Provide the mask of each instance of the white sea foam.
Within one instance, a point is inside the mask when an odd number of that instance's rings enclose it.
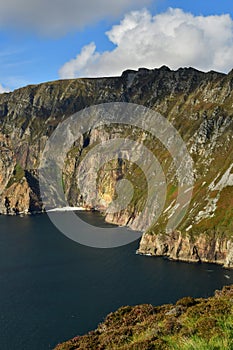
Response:
[[[45,211],[48,212],[59,212],[74,211],[86,211],[87,209],[83,207],[74,207],[66,206],[68,207],[55,208],[47,210]]]

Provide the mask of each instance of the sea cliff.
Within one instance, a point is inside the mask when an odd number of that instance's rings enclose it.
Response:
[[[145,254],[153,256],[166,256],[173,260],[187,261],[192,262],[207,262],[220,264],[227,268],[233,268],[233,243],[231,239],[223,237],[216,237],[205,234],[201,234],[196,237],[192,237],[189,235],[182,236],[181,232],[173,232],[171,235],[159,234],[157,235],[144,233],[140,242],[140,246],[137,252],[140,254]]]
[[[143,130],[133,130],[119,125],[114,129],[104,125],[101,129],[92,127],[74,143],[67,155],[63,171],[64,191],[69,205],[99,209],[106,217],[106,221],[128,226],[144,233],[138,251],[143,254],[164,255],[178,260],[215,262],[233,268],[233,200],[233,116],[232,112],[233,102],[233,72],[226,74],[212,72],[204,73],[191,68],[186,68],[173,71],[166,67],[152,70],[142,69],[135,71],[127,70],[119,77],[92,79],[82,79],[64,80],[25,87],[10,93],[0,94],[0,213],[11,215],[22,213],[33,213],[42,212],[44,208],[39,189],[38,170],[42,153],[48,139],[59,124],[74,113],[90,106],[108,102],[128,102],[145,106],[163,115],[175,128],[183,139],[194,162],[194,183],[192,199],[187,212],[175,231],[167,233],[165,225],[175,210],[178,191],[177,170],[167,148]],[[147,188],[145,176],[139,167],[127,160],[113,160],[104,165],[98,172],[98,186],[95,194],[87,188],[81,195],[78,186],[77,169],[82,159],[96,144],[117,138],[128,138],[141,143],[156,156],[166,176],[167,190],[164,209],[158,220],[153,226],[148,228],[146,215],[138,222],[137,216],[142,212],[147,196]],[[105,212],[116,195],[116,184],[119,179],[125,179],[131,182],[134,188],[133,198],[127,207],[115,214]],[[130,151],[137,153],[136,147]]]

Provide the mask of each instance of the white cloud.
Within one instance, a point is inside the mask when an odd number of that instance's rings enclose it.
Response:
[[[0,94],[5,92],[9,92],[9,89],[2,86],[4,85],[0,84]]]
[[[88,45],[83,47],[80,54],[74,59],[65,64],[64,65],[61,70],[61,77],[67,77],[74,78],[75,76],[75,72],[77,72],[88,69],[87,68],[87,66],[94,64],[95,65],[100,55],[99,53],[95,52],[96,48],[96,46],[93,42]]]
[[[121,15],[126,11],[147,5],[152,0],[119,0],[115,1],[103,0],[51,0],[0,0],[0,21],[1,27],[20,28],[35,30],[44,35],[57,35],[64,34],[69,31],[75,29],[80,28],[84,26],[103,19],[110,16],[115,18]]]
[[[110,31],[106,33],[109,40],[117,46],[111,51],[106,51],[102,53],[97,52],[94,43],[85,46],[77,57],[64,64],[59,73],[61,78],[70,78],[83,76],[88,77],[119,75],[126,69],[136,69],[140,67],[155,68],[163,65],[167,65],[172,69],[176,69],[183,66],[191,66],[205,71],[212,70],[222,71],[226,72],[233,68],[233,21],[229,15],[209,16],[195,16],[189,13],[186,13],[179,9],[174,9],[170,8],[167,12],[153,16],[146,10],[132,12],[127,14],[119,24],[112,27]]]

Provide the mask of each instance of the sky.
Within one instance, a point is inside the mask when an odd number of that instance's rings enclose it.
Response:
[[[137,69],[141,67],[154,68],[166,65],[172,69],[191,66],[197,69],[205,71],[214,70],[227,73],[233,68],[233,0],[120,0],[116,1],[98,0],[0,0],[0,93],[13,90],[22,86],[54,80],[81,77],[119,76],[125,69]]]

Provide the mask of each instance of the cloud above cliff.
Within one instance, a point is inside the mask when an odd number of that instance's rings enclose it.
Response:
[[[166,12],[153,16],[146,10],[131,12],[127,14],[119,24],[114,26],[106,34],[108,38],[116,47],[111,51],[99,52],[98,51],[94,42],[84,46],[78,55],[62,66],[59,72],[60,78],[88,77],[92,77],[116,75],[120,75],[123,70],[128,69],[136,69],[140,67],[155,68],[163,65],[167,65],[172,69],[176,69],[183,66],[191,66],[204,71],[213,70],[228,72],[233,67],[233,21],[229,15],[203,16],[195,16],[180,9],[174,9],[170,8]]]
[[[58,36],[66,33],[72,30],[79,29],[85,26],[110,17],[116,17],[121,15],[126,11],[147,5],[152,1],[150,0],[119,0],[115,1],[103,0],[65,0],[6,0],[0,0],[0,28],[22,28],[27,30],[39,32],[40,34]]]
[[[9,92],[9,89],[8,89],[2,86],[4,85],[0,84],[0,94],[5,92]]]

